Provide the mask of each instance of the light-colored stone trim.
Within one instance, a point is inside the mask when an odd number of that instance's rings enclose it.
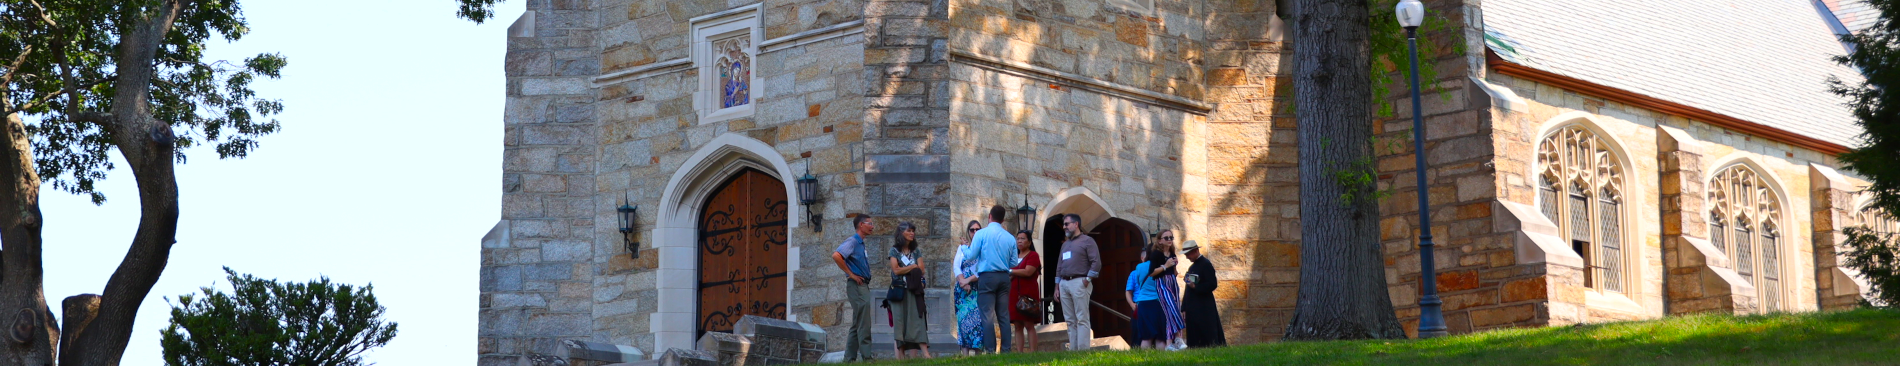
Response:
[[[593,86],[597,88],[610,84],[625,81],[637,80],[670,73],[689,70],[693,64],[691,57],[663,61],[598,76],[592,79]]]
[[[682,348],[691,350],[694,346],[693,331],[697,300],[697,269],[696,230],[698,205],[722,177],[737,173],[742,167],[758,169],[785,182],[787,199],[798,198],[790,165],[768,144],[737,133],[726,133],[715,138],[700,148],[672,175],[663,191],[657,223],[649,236],[660,256],[657,277],[657,311],[650,315],[650,331],[656,335],[654,349]],[[799,269],[800,245],[793,240],[788,245],[787,299],[797,287],[793,274]],[[803,216],[788,206],[787,231],[794,231],[800,227]]]
[[[950,53],[954,62],[987,70],[1055,83],[1063,84],[1071,87],[1148,103],[1201,115],[1209,114],[1215,107],[1206,103],[1176,96],[1165,94],[1073,73],[1012,61],[1005,60],[953,50]]]
[[[693,100],[698,117],[697,124],[702,125],[753,116],[767,90],[760,83],[761,77],[758,71],[758,63],[763,35],[761,4],[756,3],[691,19],[691,48],[692,66],[699,69]],[[742,31],[746,41],[744,51],[752,60],[752,70],[746,74],[751,78],[747,82],[749,100],[746,104],[730,107],[719,107],[720,94],[717,82],[713,38]]]
[[[730,16],[746,12],[756,12],[762,7],[762,3],[755,3],[753,4],[734,8],[722,11],[690,18],[688,23],[701,23],[706,21]]]
[[[760,54],[773,52],[855,34],[860,34],[864,33],[863,20],[855,20],[818,29],[810,30],[761,42],[758,47]],[[787,43],[791,44],[780,46]]]
[[[1108,203],[1086,187],[1078,187],[1069,188],[1054,195],[1050,201],[1041,207],[1040,212],[1051,216],[1070,212],[1060,211],[1074,208],[1087,207],[1082,203],[1092,203],[1098,211],[1088,211],[1074,212],[1083,218],[1083,227],[1092,227],[1110,218],[1118,217],[1116,213]]]
[[[1611,133],[1603,127],[1597,115],[1584,111],[1574,111],[1560,114],[1547,120],[1537,131],[1532,140],[1531,156],[1525,158],[1531,168],[1523,175],[1531,180],[1539,179],[1545,167],[1537,157],[1544,139],[1557,132],[1573,126],[1587,131],[1606,144],[1611,156],[1623,169],[1620,185],[1624,207],[1619,214],[1624,225],[1621,233],[1622,250],[1624,290],[1619,296],[1634,297],[1643,293],[1645,288],[1639,284],[1644,277],[1643,268],[1642,233],[1637,223],[1643,222],[1637,210],[1642,206],[1636,198],[1654,194],[1648,185],[1638,183],[1641,177],[1650,177],[1638,169],[1626,146],[1630,146],[1619,135]],[[1581,258],[1581,253],[1576,253],[1558,230],[1551,233],[1557,237],[1560,248]],[[1535,200],[1538,195],[1533,195],[1533,205],[1525,206],[1532,209],[1531,213],[1543,218]],[[1505,93],[1515,96],[1509,89],[1503,89]],[[1521,99],[1516,102],[1521,105],[1525,103]],[[1583,263],[1579,262],[1576,266],[1581,268]],[[1590,269],[1585,269],[1586,277]]]

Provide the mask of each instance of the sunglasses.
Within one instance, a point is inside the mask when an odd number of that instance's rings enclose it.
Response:
[[[1162,240],[1164,240],[1171,241],[1175,239],[1173,236],[1165,236],[1160,238]]]

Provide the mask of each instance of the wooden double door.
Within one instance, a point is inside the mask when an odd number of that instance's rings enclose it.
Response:
[[[746,169],[716,187],[702,208],[698,223],[698,304],[695,339],[709,331],[730,332],[734,324],[745,315],[784,319],[787,311],[788,229],[788,202],[784,183],[776,178],[756,170]]]

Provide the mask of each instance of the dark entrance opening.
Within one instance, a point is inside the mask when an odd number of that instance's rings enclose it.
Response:
[[[1141,247],[1146,243],[1145,235],[1139,226],[1118,218],[1112,218],[1085,230],[1097,243],[1103,262],[1099,278],[1094,279],[1090,310],[1091,328],[1095,337],[1120,336],[1126,341],[1133,341],[1133,323],[1129,319],[1135,312],[1129,307],[1124,293],[1127,277],[1139,260]],[[1055,269],[1059,259],[1065,237],[1061,225],[1063,216],[1059,214],[1044,221],[1042,252],[1045,263],[1044,286],[1045,298],[1056,299]],[[1050,304],[1045,321],[1059,322],[1065,319],[1058,306]]]

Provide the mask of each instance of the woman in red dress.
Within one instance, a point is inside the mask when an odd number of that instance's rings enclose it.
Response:
[[[1024,314],[1021,302],[1027,298],[1030,303],[1026,305],[1033,307],[1035,313],[1040,313],[1042,306],[1039,282],[1041,261],[1038,254],[1033,249],[1029,231],[1025,230],[1016,232],[1018,255],[1018,262],[1010,271],[1012,277],[1009,298],[1011,313],[1012,332],[1020,343],[1012,348],[1021,352],[1034,352],[1038,343],[1036,327],[1043,320],[1032,314]]]

